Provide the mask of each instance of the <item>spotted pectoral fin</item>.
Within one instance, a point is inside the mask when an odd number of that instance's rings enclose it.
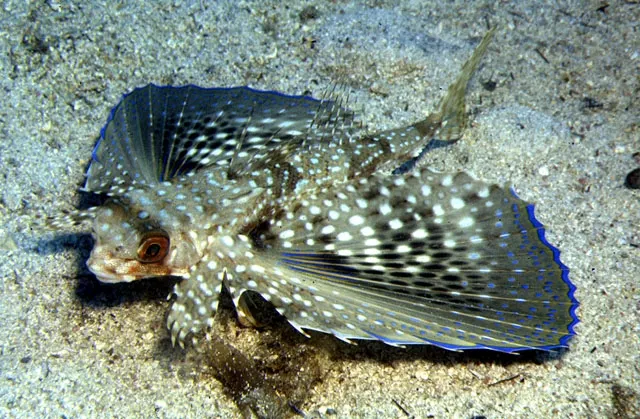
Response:
[[[377,176],[322,194],[313,194],[292,207],[282,223],[274,224],[279,232],[261,257],[253,260],[251,288],[263,294],[297,327],[332,333],[342,339],[378,339],[392,345],[428,343],[454,350],[480,348],[511,352],[526,349],[549,349],[564,346],[573,333],[577,303],[573,295],[574,288],[568,279],[568,268],[559,261],[559,251],[546,241],[542,225],[534,218],[532,206],[520,200],[508,190],[477,181],[464,174],[439,174],[423,169],[404,176],[392,177]]]
[[[329,100],[323,101],[304,96],[288,96],[276,92],[260,91],[245,87],[223,88],[203,88],[191,85],[179,87],[155,85],[151,84],[126,94],[117,106],[113,109],[96,145],[87,174],[85,189],[94,192],[109,192],[113,186],[135,182],[150,184],[171,179],[208,166],[233,164],[242,167],[256,152],[266,154],[270,148],[284,142],[301,142],[303,138],[322,139],[325,134],[343,126],[348,126],[353,115],[341,109],[336,102]]]
[[[226,270],[219,267],[217,263],[212,261],[205,257],[202,261],[192,268],[188,277],[175,285],[172,295],[176,296],[167,318],[167,326],[170,331],[172,343],[178,342],[182,347],[187,334],[196,333],[204,330],[212,325],[218,305],[219,297],[226,278]]]

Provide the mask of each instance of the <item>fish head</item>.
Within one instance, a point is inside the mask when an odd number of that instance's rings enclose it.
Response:
[[[95,210],[95,216],[92,227],[92,234],[95,241],[87,266],[101,282],[112,283],[129,282],[145,278],[171,276],[187,277],[190,267],[196,264],[202,257],[202,251],[198,246],[197,235],[177,227],[175,221],[172,222],[166,211],[151,211],[146,208],[144,210],[125,200],[113,199]]]

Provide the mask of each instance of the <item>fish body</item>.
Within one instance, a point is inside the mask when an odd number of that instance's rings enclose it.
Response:
[[[433,141],[452,142],[461,137],[465,122],[464,90],[489,42],[493,30],[483,40],[433,115],[412,125],[374,134],[361,134],[351,114],[337,102],[256,90],[245,87],[208,89],[195,86],[165,87],[150,85],[132,91],[114,108],[95,148],[84,190],[110,196],[106,205],[69,213],[50,222],[61,230],[75,224],[90,225],[96,241],[87,266],[103,282],[126,282],[148,277],[179,276],[185,278],[174,288],[175,299],[166,322],[174,342],[182,343],[189,333],[198,333],[212,324],[222,286],[227,286],[245,323],[253,320],[239,300],[244,292],[253,290],[272,303],[296,329],[328,332],[343,340],[376,339],[392,345],[431,344],[452,350],[489,349],[507,352],[564,347],[574,333],[576,301],[566,266],[559,260],[559,251],[545,239],[544,228],[534,217],[533,208],[508,189],[478,181],[464,173],[437,173],[416,164]]]

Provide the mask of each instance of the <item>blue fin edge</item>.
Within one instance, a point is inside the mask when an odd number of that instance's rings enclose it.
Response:
[[[573,321],[568,326],[566,335],[560,339],[559,344],[545,346],[517,347],[507,347],[496,345],[486,345],[478,344],[474,346],[463,346],[446,344],[440,341],[436,341],[425,338],[420,338],[426,343],[445,349],[454,351],[467,350],[491,350],[506,353],[516,353],[528,350],[552,351],[562,348],[568,347],[568,342],[575,334],[574,327],[579,323],[579,319],[576,314],[579,303],[574,295],[576,287],[569,279],[569,274],[570,270],[560,259],[560,250],[549,242],[546,238],[544,225],[535,217],[535,204],[528,204],[526,207],[528,218],[536,230],[538,237],[543,244],[552,251],[554,262],[558,264],[562,272],[562,280],[569,286],[568,296],[572,304],[569,313]],[[413,341],[393,340],[364,329],[362,330],[373,338],[393,346],[415,345],[419,343]],[[294,260],[296,253],[288,253],[284,252],[282,261],[291,269],[306,273],[308,271],[294,266],[302,263]],[[512,187],[510,190],[513,197],[522,201]],[[344,280],[344,276],[335,277]],[[325,274],[328,276],[334,276],[330,274]]]
[[[575,334],[574,327],[579,323],[579,319],[576,314],[579,303],[574,295],[576,287],[569,279],[569,274],[570,270],[560,259],[560,250],[549,242],[546,238],[544,226],[535,216],[535,204],[528,204],[526,208],[529,220],[536,229],[540,241],[552,251],[554,260],[562,270],[562,280],[568,285],[569,289],[568,296],[572,303],[569,314],[573,320],[569,325],[567,329],[567,334],[561,339],[559,344],[544,346],[520,347],[509,347],[489,345],[463,346],[446,344],[439,341],[435,341],[424,338],[425,342],[441,348],[454,351],[467,350],[491,350],[506,353],[516,353],[528,350],[532,350],[551,351],[568,347],[568,342]],[[371,337],[391,345],[414,345],[417,343],[390,339],[365,330]],[[516,199],[521,200],[513,188],[510,188],[511,193]]]
[[[560,344],[552,346],[538,348],[544,350],[549,350],[560,347],[567,347],[570,339],[576,334],[574,328],[580,321],[576,313],[579,303],[574,294],[576,290],[576,286],[570,281],[569,277],[570,269],[560,259],[561,251],[549,242],[546,238],[544,225],[535,217],[535,204],[528,204],[526,208],[529,220],[536,229],[538,237],[542,243],[553,252],[553,259],[560,267],[562,271],[562,280],[569,286],[569,291],[567,295],[573,304],[570,309],[570,315],[573,320],[568,327],[568,333],[565,337],[561,339]],[[510,192],[516,199],[521,200],[514,189],[510,187]]]

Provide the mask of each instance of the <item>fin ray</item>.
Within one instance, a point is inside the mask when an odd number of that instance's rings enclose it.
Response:
[[[544,227],[534,218],[532,208],[506,189],[481,183],[464,174],[437,174],[425,168],[397,177],[375,175],[354,185],[346,185],[337,190],[311,192],[301,204],[293,205],[274,238],[260,256],[260,265],[265,267],[264,280],[255,277],[255,290],[270,299],[290,321],[300,327],[339,333],[343,339],[376,338],[395,345],[429,343],[452,350],[481,348],[510,352],[526,349],[551,349],[564,346],[573,333],[577,303],[573,296],[574,287],[568,281],[568,268],[560,262],[557,249],[544,240]]]
[[[84,190],[95,192],[106,192],[115,185],[130,184],[134,182],[150,184],[169,180],[202,168],[216,165],[225,166],[234,158],[234,165],[242,166],[257,152],[264,154],[282,142],[292,141],[300,143],[306,137],[320,139],[326,130],[348,126],[353,114],[337,110],[335,102],[328,100],[321,101],[305,96],[287,96],[276,92],[255,90],[248,87],[218,88],[203,88],[192,85],[178,87],[149,84],[126,95],[112,111],[93,152]],[[238,142],[244,129],[247,137],[238,150]]]

